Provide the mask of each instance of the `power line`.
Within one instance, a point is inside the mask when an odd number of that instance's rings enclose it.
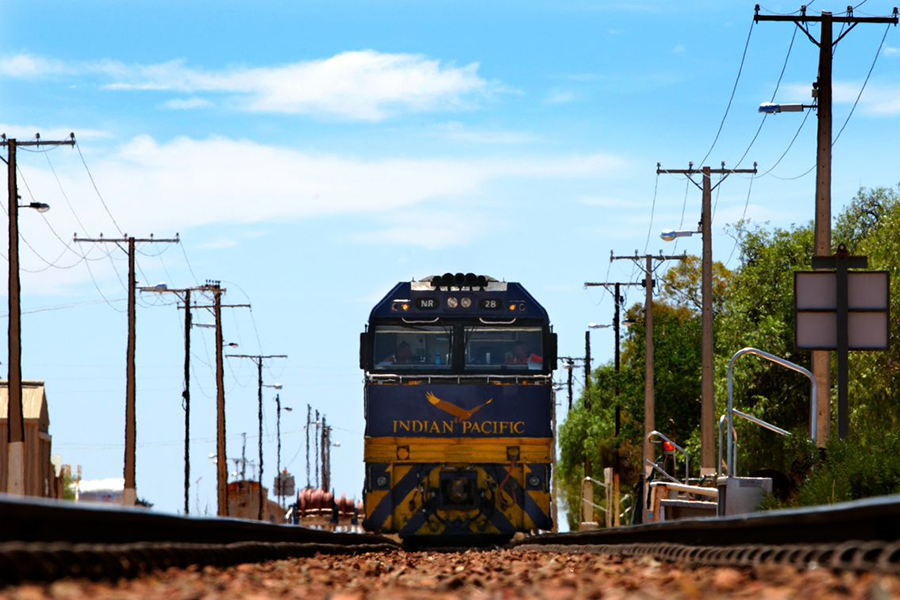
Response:
[[[718,129],[712,144],[706,154],[700,162],[700,164],[704,164],[716,145],[724,126],[724,124],[730,111],[742,73],[743,68],[752,33],[756,21],[752,21],[745,43],[738,71],[730,97],[724,114],[719,125]]]
[[[648,228],[647,239],[645,243],[645,247],[644,251],[646,252],[649,246],[649,242],[651,235],[653,227],[653,221],[654,217],[658,191],[659,175],[658,174],[655,181],[653,198],[651,208],[650,220],[650,224]],[[657,162],[657,166],[659,169],[660,164]]]
[[[110,218],[120,235],[124,236],[125,234],[112,214],[103,197],[84,158],[80,148],[80,144],[76,143],[75,147],[78,152],[79,156],[94,189],[107,214]]]
[[[887,24],[886,28],[872,63],[857,97],[844,123],[836,136],[832,142],[832,146],[834,146],[844,130],[853,114],[866,87],[882,49],[885,40],[891,24]]]

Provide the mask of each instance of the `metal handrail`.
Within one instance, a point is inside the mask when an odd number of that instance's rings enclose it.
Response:
[[[651,482],[649,485],[654,488],[664,486],[669,490],[710,497],[718,497],[718,488],[697,486],[671,482]]]
[[[610,488],[610,485],[604,482],[595,479],[589,476],[585,476],[582,480],[581,491],[582,495],[581,499],[583,503],[586,503],[595,508],[602,510],[605,514],[608,512],[606,507],[595,503],[592,501],[587,499],[585,492],[585,484],[592,484],[602,486],[607,493]],[[582,518],[584,518],[584,511],[582,511]]]
[[[683,454],[685,461],[685,480],[689,479],[689,455],[687,451],[665,435],[658,431],[655,430],[648,433],[645,437],[645,441],[650,442],[653,435],[657,436],[670,443],[678,451]]]
[[[718,424],[718,461],[716,471],[718,474],[722,468],[723,434],[723,426],[727,418],[727,414],[721,414]],[[737,445],[737,433],[735,429],[731,429],[731,433],[735,441],[735,449]],[[736,467],[736,459],[735,461],[735,469]]]
[[[650,467],[661,475],[665,478],[675,483],[680,483],[676,478],[669,474],[663,469],[648,459],[644,459],[645,465]]]
[[[750,422],[783,436],[791,436],[790,432],[753,416],[733,408],[734,414],[741,417]]]
[[[727,370],[727,389],[728,393],[727,402],[727,422],[729,431],[733,431],[733,416],[735,412],[733,405],[733,366],[736,359],[745,354],[752,354],[803,374],[811,381],[810,424],[810,439],[815,439],[817,425],[816,404],[816,383],[813,374],[808,370],[787,360],[751,347],[747,347],[740,350],[733,355],[729,362]],[[735,468],[736,449],[731,436],[727,437],[727,476],[735,476],[736,472]]]
[[[750,422],[783,436],[791,436],[790,432],[739,410],[733,409],[734,414]],[[723,442],[722,438],[723,432],[723,425],[726,419],[726,414],[721,414],[718,424],[718,458],[717,471],[721,468],[722,462],[722,458]],[[736,429],[732,429],[732,436],[734,439],[734,449],[733,464],[736,472],[737,467],[737,443],[738,437]]]

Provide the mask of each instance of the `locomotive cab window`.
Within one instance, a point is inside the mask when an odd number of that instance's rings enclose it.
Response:
[[[465,352],[466,370],[473,371],[543,371],[542,329],[538,327],[466,327],[465,331],[466,347]]]
[[[379,326],[375,328],[374,343],[374,371],[441,371],[450,370],[452,366],[451,358],[452,338],[450,329],[438,326]]]

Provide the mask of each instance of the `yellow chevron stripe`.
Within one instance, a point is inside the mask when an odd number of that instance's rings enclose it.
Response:
[[[365,506],[366,518],[370,518],[378,505],[390,492],[386,490],[382,490],[378,491],[372,491],[367,493],[365,499]]]
[[[381,437],[377,438],[367,437],[365,441],[364,461],[368,463],[394,463],[398,464],[411,463],[510,463],[506,449],[511,446],[519,446],[519,463],[552,463],[552,438],[465,438]],[[394,473],[393,481],[397,481],[402,477]]]

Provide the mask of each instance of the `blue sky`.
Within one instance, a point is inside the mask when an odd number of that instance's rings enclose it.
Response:
[[[609,263],[609,253],[700,251],[699,238],[668,245],[657,238],[661,228],[692,228],[699,219],[700,193],[681,178],[655,175],[656,164],[685,169],[688,163],[761,168],[762,177],[731,176],[715,193],[714,257],[738,265],[727,227],[743,217],[782,227],[813,218],[814,173],[802,174],[815,164],[815,115],[784,114],[763,118],[755,109],[774,95],[778,102],[809,102],[818,49],[789,23],[752,23],[753,3],[572,0],[568,2],[206,2],[34,2],[0,6],[6,32],[0,54],[0,131],[22,140],[76,134],[99,197],[76,149],[20,154],[20,194],[54,206],[47,214],[21,213],[22,247],[24,377],[46,381],[54,449],[91,479],[121,476],[125,373],[125,254],[110,246],[72,245],[70,235],[181,235],[182,246],[145,245],[139,258],[141,284],[189,285],[221,279],[230,303],[253,303],[253,312],[236,308],[225,315],[225,340],[240,343],[240,352],[290,355],[266,367],[265,383],[283,383],[282,402],[296,410],[283,416],[283,462],[305,484],[305,404],[325,412],[341,445],[332,452],[335,489],[358,497],[362,483],[362,377],[357,365],[357,343],[371,307],[396,281],[450,271],[476,272],[523,283],[550,311],[565,354],[582,355],[586,323],[610,323],[613,306],[606,292],[581,288],[586,280],[634,281],[637,272],[629,262]],[[894,186],[900,121],[900,39],[894,27],[861,24],[839,43],[834,59],[835,135],[847,119],[874,60],[872,75],[834,150],[834,213],[862,186]],[[182,507],[182,315],[170,298],[143,294],[138,311],[138,494],[170,512]],[[215,427],[212,335],[201,328],[194,331],[192,431],[192,509],[215,511]],[[256,455],[256,375],[252,363],[230,359],[227,374],[229,458],[240,455],[240,432],[248,432],[248,454]],[[275,469],[275,392],[267,389],[264,440],[267,483]],[[611,359],[612,336],[604,329],[593,333],[594,366]],[[892,4],[870,0],[856,14],[889,15]],[[809,12],[846,10],[846,3],[813,1]],[[764,4],[764,12],[793,13],[800,4]]]

